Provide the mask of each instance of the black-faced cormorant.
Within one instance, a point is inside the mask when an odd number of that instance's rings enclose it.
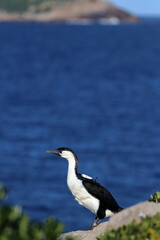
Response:
[[[112,216],[113,214],[118,212],[122,210],[122,209],[108,190],[99,184],[96,180],[91,177],[84,174],[82,174],[78,173],[78,159],[76,155],[71,149],[67,148],[59,148],[55,150],[47,150],[46,152],[52,153],[61,156],[62,158],[66,158],[68,161],[68,168],[67,183],[70,190],[73,195],[80,205],[82,205],[88,209],[96,215],[96,217],[91,227],[91,229],[97,225],[101,219]]]

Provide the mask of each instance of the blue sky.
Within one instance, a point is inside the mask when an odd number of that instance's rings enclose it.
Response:
[[[145,15],[156,16],[160,16],[160,0],[110,0],[111,2],[116,4],[118,6],[122,7],[127,10],[137,15]]]

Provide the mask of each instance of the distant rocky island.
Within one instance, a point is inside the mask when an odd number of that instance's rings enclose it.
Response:
[[[42,0],[38,3],[34,0],[31,1],[27,0],[18,0],[14,2],[18,5],[14,5],[12,1],[12,5],[8,5],[10,1],[6,1],[6,4],[2,4],[0,0],[0,21],[27,21],[48,22],[63,23],[74,22],[87,23],[85,22],[106,23],[113,23],[126,22],[135,23],[140,20],[135,16],[122,9],[119,8],[110,2],[103,0],[46,0]]]

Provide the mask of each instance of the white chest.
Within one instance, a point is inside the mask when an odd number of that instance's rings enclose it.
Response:
[[[68,175],[67,182],[69,188],[73,195],[80,205],[82,205],[88,209],[95,214],[96,214],[99,207],[99,200],[91,196],[84,187],[81,180],[77,179],[77,177],[72,175],[73,176]]]

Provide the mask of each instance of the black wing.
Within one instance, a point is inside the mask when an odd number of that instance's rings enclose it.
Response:
[[[98,183],[96,181],[88,179],[86,179],[82,181],[83,184],[86,189],[91,195],[100,200],[101,204],[102,202],[106,208],[114,212],[118,212],[121,208],[120,207],[110,192]]]

